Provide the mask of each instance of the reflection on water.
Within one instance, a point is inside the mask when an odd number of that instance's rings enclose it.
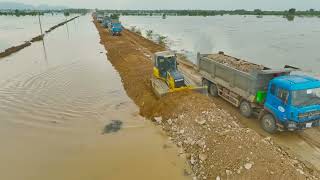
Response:
[[[167,17],[167,19],[161,19],[161,17],[152,17],[148,16],[144,17],[125,16],[120,19],[126,27],[136,26],[145,30],[153,30],[157,33],[168,36],[170,48],[185,53],[195,62],[196,52],[209,53],[223,51],[236,57],[248,59],[253,62],[276,68],[282,67],[287,64],[300,67],[307,71],[320,76],[320,66],[318,49],[319,41],[320,18],[306,18],[296,17],[293,21],[289,21],[285,18],[273,16],[265,16],[261,19],[254,16],[225,16],[203,17]]]
[[[0,52],[1,52],[10,47],[20,44],[25,41],[29,40],[34,37],[39,35],[40,34],[39,25],[39,21],[38,16],[22,16],[18,17],[14,16],[0,16]],[[44,31],[55,25],[64,21],[65,20],[65,16],[61,15],[56,15],[52,16],[52,15],[47,14],[43,16],[41,16],[41,21],[42,27]]]
[[[106,59],[103,48],[99,43],[99,37],[90,17],[82,17],[77,20],[75,26],[69,25],[67,33],[65,28],[59,28],[48,35],[42,43],[38,42],[11,56],[1,59],[0,64],[0,138],[1,143],[0,154],[0,179],[21,180],[40,180],[75,179],[79,180],[130,179],[183,179],[190,178],[183,175],[184,169],[189,170],[184,161],[178,157],[176,148],[163,149],[163,145],[168,143],[165,135],[148,121],[139,116],[139,110],[127,96],[123,88],[118,74]],[[113,119],[121,121],[121,126],[116,133],[102,134],[108,124],[113,123]],[[69,39],[65,36],[69,31]]]

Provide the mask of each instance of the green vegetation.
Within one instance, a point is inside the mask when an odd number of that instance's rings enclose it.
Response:
[[[120,18],[120,14],[111,14],[110,17],[112,19],[119,19]]]
[[[319,11],[312,9],[305,11],[297,11],[296,9],[292,8],[291,9],[283,11],[265,11],[260,9],[256,9],[252,11],[244,10],[245,9],[229,10],[104,10],[100,12],[111,13],[115,13],[126,16],[163,16],[161,17],[168,16],[202,16],[206,17],[207,16],[228,15],[252,15],[259,16],[259,17],[267,15],[286,16],[290,15],[299,16],[320,16],[320,11]]]
[[[19,10],[15,9],[17,10],[0,10],[0,15],[11,16],[18,16],[16,17],[23,16],[36,16],[40,14],[40,15],[44,15],[44,12],[34,11],[36,10],[29,11]]]
[[[165,45],[166,43],[166,41],[167,37],[165,36],[159,35],[158,38],[158,43],[161,45]]]
[[[18,16],[16,17],[23,16],[34,16],[47,14],[51,14],[51,15],[63,13],[66,16],[68,16],[72,14],[79,14],[84,15],[88,13],[90,11],[86,9],[74,9],[56,10],[21,10],[15,9],[17,10],[0,10],[0,16]]]
[[[153,30],[147,30],[146,33],[146,35],[148,39],[152,39],[153,35]]]
[[[136,28],[136,26],[131,26],[130,29],[130,31],[136,33],[140,35],[142,35],[142,33],[140,29]]]
[[[65,13],[64,11],[64,16],[70,16],[70,14],[67,10]]]

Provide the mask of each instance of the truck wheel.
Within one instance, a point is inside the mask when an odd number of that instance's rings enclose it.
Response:
[[[250,117],[252,114],[252,108],[249,102],[245,101],[242,101],[240,105],[240,111],[242,115],[246,117]]]
[[[218,90],[217,86],[213,83],[210,83],[209,88],[208,86],[209,92],[213,97],[217,97],[218,95]]]
[[[203,79],[202,81],[202,85],[203,87],[207,87],[207,93],[209,93],[209,86],[210,84],[208,80],[207,79]]]
[[[272,115],[268,113],[269,114],[265,114],[262,118],[261,121],[261,125],[264,130],[271,134],[273,134],[277,131],[277,127],[275,119],[273,116],[274,115]]]

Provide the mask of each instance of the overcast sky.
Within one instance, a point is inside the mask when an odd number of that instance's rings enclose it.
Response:
[[[280,10],[287,9],[292,7],[297,9],[304,10],[312,8],[316,9],[320,9],[320,0],[8,0],[11,2],[18,2],[31,4],[36,5],[41,4],[58,5],[62,5],[70,7],[92,8],[109,9],[248,9],[248,10],[257,8],[265,10]]]

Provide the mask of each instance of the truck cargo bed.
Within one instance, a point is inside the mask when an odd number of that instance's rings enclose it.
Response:
[[[270,68],[266,68],[262,65],[258,65],[241,59],[236,58],[220,53],[218,54],[209,54],[206,56],[207,58],[225,65],[228,66],[232,67],[240,71],[246,72],[248,73],[253,70],[261,70],[268,69]]]
[[[203,78],[217,85],[220,92],[225,88],[231,93],[238,95],[240,101],[244,99],[247,101],[252,103],[256,101],[256,97],[258,92],[266,92],[268,88],[269,81],[277,76],[284,75],[288,75],[294,69],[290,68],[282,68],[278,70],[272,70],[272,69],[243,60],[226,55],[221,52],[217,54],[202,54],[198,53],[197,64],[198,69]],[[237,105],[240,103],[235,103],[233,104]]]

